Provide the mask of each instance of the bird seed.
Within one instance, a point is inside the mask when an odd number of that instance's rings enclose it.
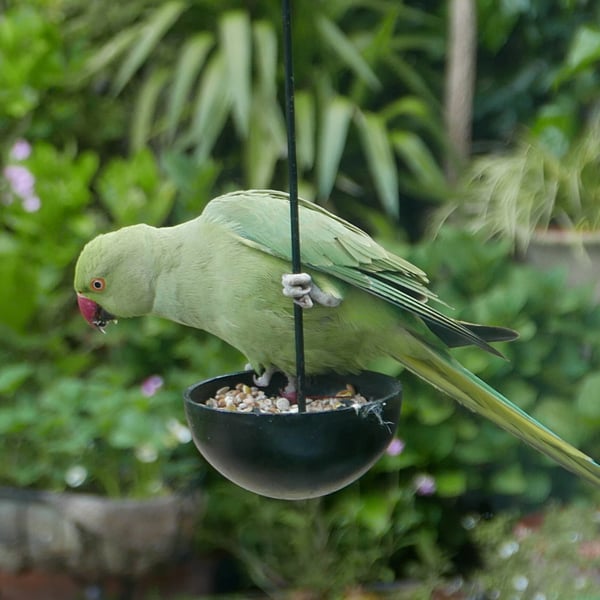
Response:
[[[298,413],[298,405],[283,396],[269,396],[260,388],[240,383],[233,388],[227,386],[219,389],[214,396],[205,401],[205,405],[210,408],[236,412],[251,412],[265,414],[287,414]],[[334,396],[314,397],[306,397],[306,412],[322,412],[351,407],[360,407],[368,402],[367,398],[356,392],[352,385],[347,385],[345,389],[338,392]]]

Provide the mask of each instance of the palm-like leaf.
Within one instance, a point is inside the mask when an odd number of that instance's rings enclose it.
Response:
[[[173,142],[178,127],[184,119],[184,111],[189,98],[192,92],[194,84],[210,50],[215,43],[213,35],[205,32],[190,37],[184,44],[176,65],[166,110],[166,129],[169,142]]]
[[[443,45],[443,31],[427,14],[389,0],[358,3],[371,17],[369,28],[354,27],[346,33],[343,25],[348,14],[357,9],[357,2],[339,0],[296,10],[296,49],[297,90],[296,103],[298,164],[303,187],[322,200],[328,198],[344,169],[344,157],[358,142],[366,159],[367,170],[344,177],[357,191],[369,181],[388,215],[397,216],[401,190],[432,196],[439,195],[443,180],[432,145],[440,148],[441,108],[427,80],[406,59],[407,52],[439,53]],[[248,11],[238,10],[221,13],[215,22],[194,27],[188,18],[198,21],[197,8],[190,0],[171,0],[149,11],[145,19],[130,25],[112,38],[88,60],[86,74],[110,77],[114,94],[135,87],[137,98],[129,142],[134,150],[151,143],[159,149],[190,152],[198,162],[211,158],[218,140],[226,133],[241,145],[246,184],[252,187],[279,187],[277,164],[286,157],[285,132],[280,93],[282,85],[278,47],[280,42],[276,22],[251,19]],[[391,98],[386,88],[391,85],[398,89],[399,98]],[[411,91],[410,101],[405,101],[404,90]],[[400,177],[398,169],[407,169]]]

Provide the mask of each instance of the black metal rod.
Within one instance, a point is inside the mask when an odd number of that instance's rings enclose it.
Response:
[[[293,273],[300,273],[302,269],[301,260],[299,222],[298,197],[298,179],[296,155],[295,118],[293,60],[292,53],[292,33],[290,0],[282,0],[283,36],[285,83],[285,108],[287,129],[289,189],[292,266]],[[303,309],[298,305],[294,304],[295,343],[297,390],[297,400],[299,412],[306,412],[305,389],[305,365],[303,319]]]

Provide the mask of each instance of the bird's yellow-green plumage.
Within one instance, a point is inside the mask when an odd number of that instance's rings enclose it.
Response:
[[[215,334],[244,353],[256,371],[274,368],[293,375],[295,368],[293,302],[282,294],[281,275],[290,271],[289,204],[287,195],[278,191],[252,190],[228,194],[212,200],[198,218],[174,227],[160,228],[138,225],[94,238],[83,250],[76,266],[75,291],[118,318],[153,314]],[[337,307],[315,306],[304,313],[306,373],[349,372],[364,370],[375,357],[390,356],[440,390],[514,434],[574,472],[600,486],[600,465],[558,437],[456,362],[446,347],[473,344],[491,352],[496,352],[487,342],[514,339],[515,335],[508,329],[463,323],[443,315],[434,308],[435,296],[428,289],[426,275],[418,268],[384,249],[364,232],[314,204],[301,201],[300,218],[302,266],[323,291],[342,300]],[[103,289],[95,290],[92,282],[100,277]]]

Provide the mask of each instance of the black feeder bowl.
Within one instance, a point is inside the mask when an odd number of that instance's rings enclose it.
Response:
[[[399,419],[401,404],[401,384],[394,378],[368,371],[355,375],[330,374],[306,378],[306,396],[333,396],[350,384],[370,402],[358,408],[350,407],[321,412],[287,413],[279,414],[234,412],[208,407],[203,403],[225,385],[233,388],[239,383],[254,385],[252,370],[217,377],[195,384],[184,392],[186,416],[197,448],[207,461],[224,476],[241,487],[267,497],[290,500],[314,498],[334,492],[358,479],[381,457],[394,435]],[[276,397],[287,384],[282,376],[275,375],[265,392]]]

